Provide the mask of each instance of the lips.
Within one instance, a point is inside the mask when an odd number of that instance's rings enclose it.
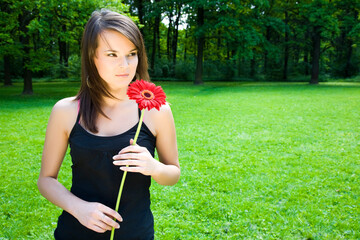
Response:
[[[117,74],[114,76],[119,77],[128,77],[130,75],[128,74]]]

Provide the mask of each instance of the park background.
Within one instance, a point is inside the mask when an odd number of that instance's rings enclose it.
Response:
[[[40,195],[36,185],[47,121],[52,107],[59,99],[77,94],[80,83],[80,44],[83,27],[94,9],[108,8],[130,16],[139,26],[145,39],[151,79],[163,87],[171,104],[176,123],[182,176],[179,183],[171,188],[152,184],[152,208],[155,218],[156,239],[360,239],[360,168],[359,164],[360,154],[360,51],[360,0],[279,1],[275,0],[235,1],[216,0],[200,1],[181,0],[123,1],[90,0],[84,1],[1,0],[0,11],[0,91],[0,227],[0,239],[51,239],[60,210]],[[71,187],[71,160],[67,154],[58,179],[67,187]]]

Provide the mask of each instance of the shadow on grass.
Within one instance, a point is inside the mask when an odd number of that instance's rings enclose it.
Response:
[[[162,86],[170,94],[175,94],[178,92],[182,94],[186,94],[196,96],[200,96],[215,95],[221,92],[240,92],[244,91],[249,92],[279,92],[286,91],[290,92],[317,89],[321,88],[325,90],[347,88],[360,89],[360,83],[356,82],[323,82],[316,85],[312,85],[304,82],[206,82],[202,85],[194,85],[190,82],[165,82],[157,81],[156,84]],[[66,97],[75,96],[80,86],[80,82],[62,81],[58,82],[38,81],[33,83],[34,95],[22,95],[23,84],[19,82],[15,82],[13,86],[0,86],[0,109],[14,109],[40,107],[49,107],[54,105],[59,100]]]
[[[5,87],[4,86],[0,87],[0,109],[15,109],[24,108],[43,107],[47,107],[52,106],[59,100],[63,98],[72,96],[76,95],[80,85],[79,82],[40,82],[33,84],[34,94],[30,95],[22,95],[23,86],[22,83],[14,83],[14,85]]]

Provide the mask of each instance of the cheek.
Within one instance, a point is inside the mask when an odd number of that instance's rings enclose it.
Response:
[[[94,63],[99,75],[104,79],[105,79],[107,74],[110,73],[109,68],[108,69],[109,65],[107,64],[102,63],[104,62],[97,60],[99,59],[94,59]]]
[[[138,58],[134,59],[131,65],[132,66],[132,70],[133,68],[135,72],[136,71],[138,64]]]

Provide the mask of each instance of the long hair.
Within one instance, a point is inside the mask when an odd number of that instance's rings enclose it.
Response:
[[[148,70],[147,56],[142,35],[139,29],[131,19],[118,13],[106,9],[102,9],[99,11],[94,11],[91,16],[86,25],[83,33],[81,47],[81,86],[75,100],[80,100],[80,106],[79,113],[85,128],[94,133],[98,132],[96,124],[96,120],[99,115],[100,114],[107,117],[101,109],[101,105],[104,97],[108,97],[115,98],[109,91],[106,83],[100,76],[94,63],[94,59],[98,45],[99,36],[106,30],[113,30],[122,34],[135,45],[138,53],[138,63],[135,76],[133,80],[140,79],[150,81]]]

